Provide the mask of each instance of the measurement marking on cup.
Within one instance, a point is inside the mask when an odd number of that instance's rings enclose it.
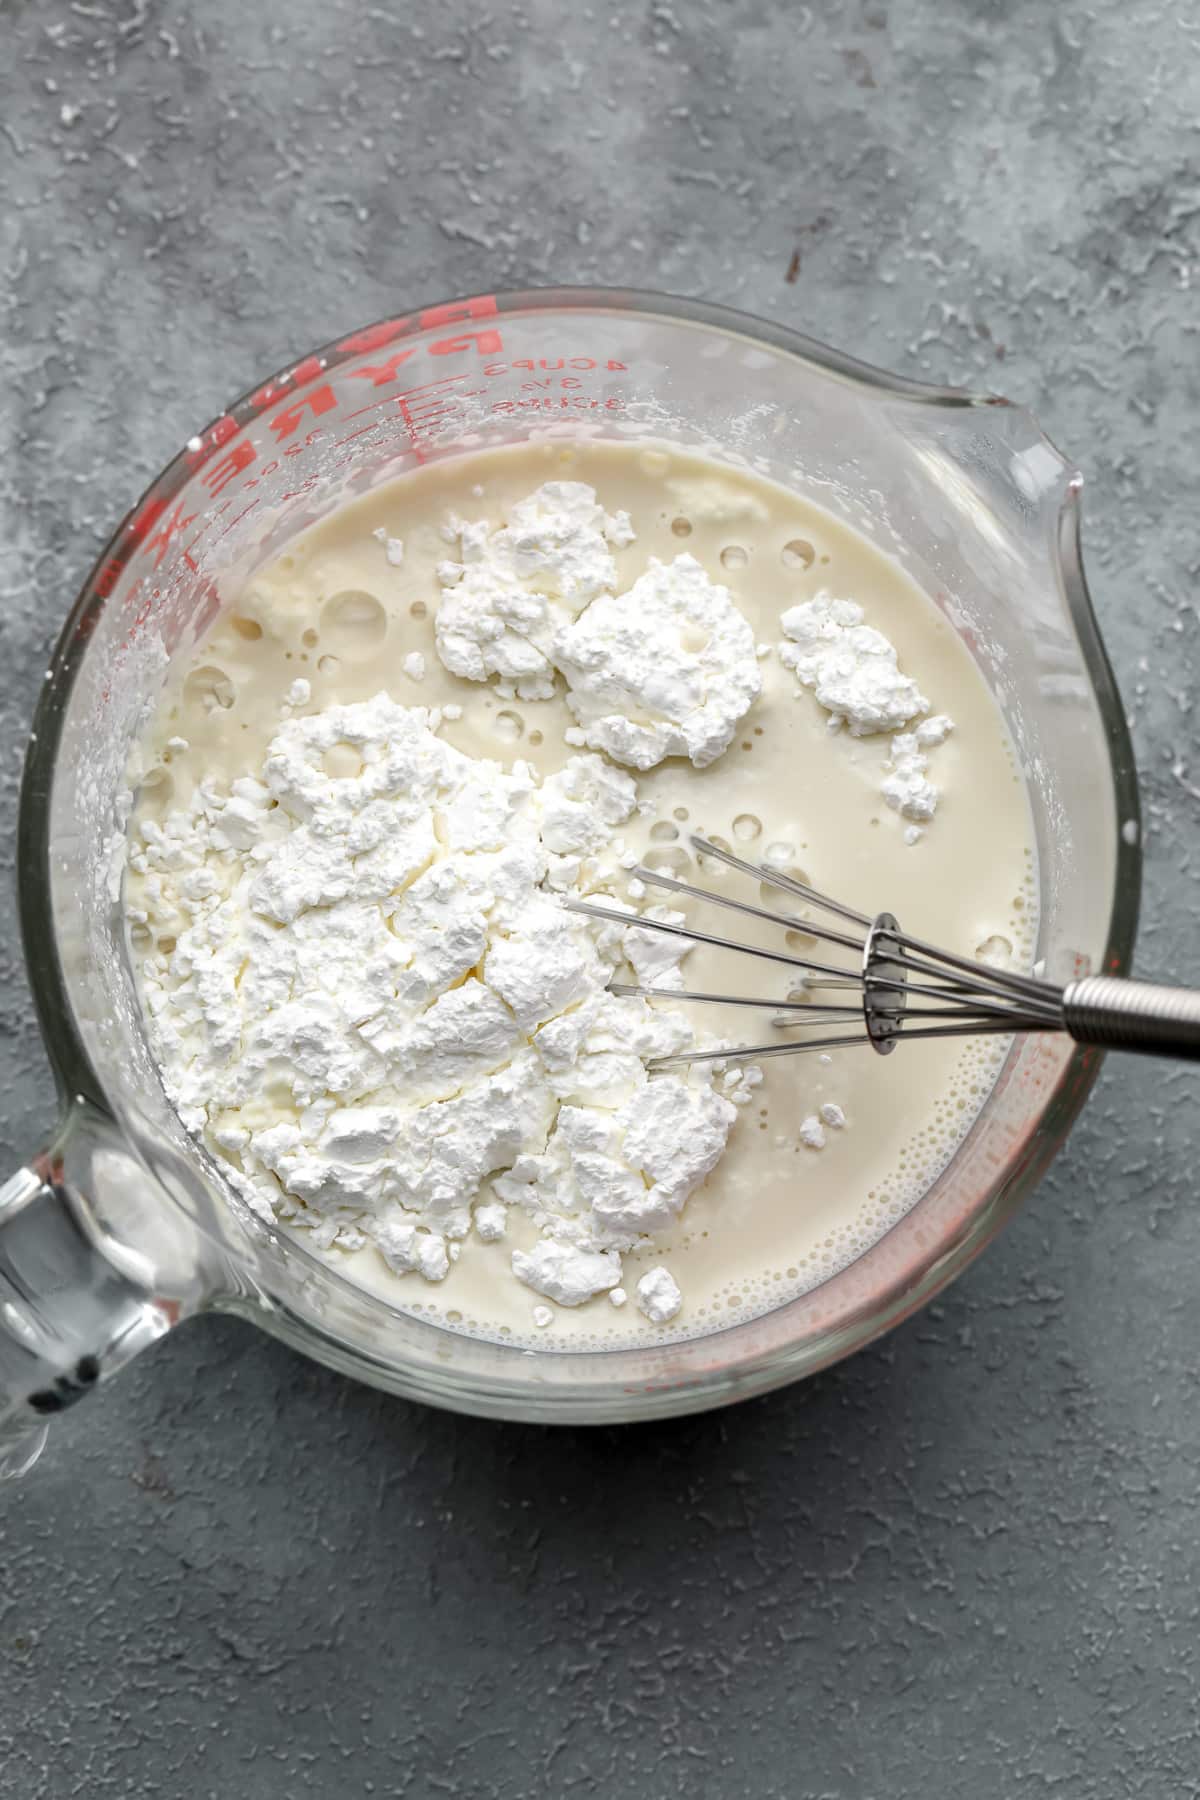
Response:
[[[439,380],[397,393],[379,396],[364,406],[346,414],[346,421],[359,418],[370,412],[396,406],[408,417],[414,400],[427,395],[436,395],[463,382],[467,377],[465,371]]]
[[[223,531],[218,534],[217,541],[226,536],[247,516],[261,504],[261,499],[257,496],[233,518]]]
[[[357,429],[333,440],[330,446],[332,450],[340,449],[346,445],[379,430],[382,421],[377,419],[368,422]]]
[[[464,372],[393,394],[384,395],[347,415],[348,420],[373,412],[386,415],[389,408],[397,411],[403,420],[412,453],[418,462],[423,462],[427,453],[426,446],[431,429],[452,416],[451,400],[468,398],[482,390],[461,387],[467,376]]]
[[[496,401],[491,404],[491,412],[496,413],[509,413],[520,410],[597,410],[618,411],[623,410],[627,403],[626,395],[616,394],[599,399],[580,394],[571,394],[556,398],[552,396],[537,396]]]
[[[154,562],[155,569],[159,570],[174,538],[178,537],[196,519],[197,513],[183,514],[184,501],[179,501],[171,514],[154,534],[146,539],[144,546],[146,553],[155,551]],[[182,555],[194,571],[197,566],[185,548]]]
[[[483,372],[486,377],[493,378],[511,371],[553,371],[567,369],[589,371],[601,368],[608,372],[628,372],[629,364],[612,358],[602,364],[595,358],[586,356],[556,357],[555,358],[542,357],[536,360],[528,358],[517,359],[509,363],[495,363],[487,365]]]

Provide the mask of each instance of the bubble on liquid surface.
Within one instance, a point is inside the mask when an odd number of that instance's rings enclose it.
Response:
[[[975,953],[977,961],[999,968],[1006,968],[1012,965],[1013,953],[1013,945],[1007,937],[999,934],[992,934],[976,946]]]
[[[210,713],[218,709],[227,710],[233,707],[236,697],[236,690],[232,681],[224,670],[215,665],[204,665],[192,671],[185,679],[183,693],[185,704],[206,713]]]
[[[730,570],[743,568],[748,564],[749,554],[744,546],[737,544],[732,544],[724,546],[720,553],[720,561],[723,567]]]
[[[659,871],[679,877],[687,871],[690,861],[688,853],[680,845],[652,850],[643,858],[644,866],[653,871]]]
[[[762,832],[762,823],[754,814],[740,814],[734,818],[732,826],[734,837],[743,842],[749,842],[755,840]]]
[[[505,742],[512,743],[518,741],[524,733],[524,721],[521,715],[511,710],[506,709],[497,713],[491,724],[492,729],[496,736]]]
[[[650,835],[651,839],[656,842],[674,842],[679,838],[679,832],[675,825],[666,821],[659,821],[651,828]]]
[[[798,882],[807,887],[812,885],[806,871],[797,864],[768,856],[763,859],[762,867],[769,872],[763,883],[764,887],[777,894],[784,890],[782,885],[776,885],[772,878],[779,877],[782,884],[789,882]]]
[[[231,616],[230,622],[235,632],[246,641],[253,642],[263,638],[263,627],[257,620],[243,615],[235,614]]]
[[[683,516],[676,516],[671,523],[671,531],[676,537],[683,538],[690,536],[693,528],[691,522]]]
[[[323,606],[321,616],[322,629],[328,639],[336,643],[345,656],[367,657],[380,646],[387,632],[387,617],[385,608],[378,598],[364,590],[343,590],[330,597]]]
[[[814,546],[806,540],[797,538],[786,543],[781,550],[781,560],[784,566],[790,569],[810,569],[816,557]]]

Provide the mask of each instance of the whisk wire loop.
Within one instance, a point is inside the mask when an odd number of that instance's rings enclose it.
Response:
[[[647,886],[803,936],[815,945],[849,953],[854,961],[838,962],[733,938],[697,926],[594,901],[565,900],[567,908],[586,917],[644,929],[779,965],[798,973],[802,990],[781,998],[613,981],[611,991],[619,996],[772,1011],[776,1041],[690,1049],[658,1060],[653,1067],[780,1056],[869,1044],[880,1054],[889,1054],[900,1040],[1063,1029],[1062,992],[1049,984],[945,951],[903,930],[893,915],[884,911],[873,918],[818,891],[778,865],[754,863],[701,835],[689,839],[702,867],[707,858],[792,898],[838,922],[772,907],[687,881],[658,869],[639,866],[632,873]],[[826,997],[849,989],[845,1005]]]
[[[689,840],[701,864],[713,860],[774,890],[801,900],[839,923],[767,907],[639,865],[633,873],[647,885],[731,911],[852,955],[853,963],[834,963],[724,936],[691,925],[592,901],[564,900],[572,911],[629,928],[633,926],[773,963],[799,973],[798,985],[783,999],[619,982],[609,984],[616,995],[773,1011],[773,1027],[783,1035],[772,1042],[693,1049],[658,1059],[651,1067],[781,1056],[868,1044],[879,1054],[890,1054],[900,1041],[1033,1032],[1064,1032],[1081,1044],[1200,1060],[1200,991],[1168,987],[1112,976],[1083,976],[1064,987],[944,949],[904,930],[890,912],[869,916],[822,893],[776,865],[753,863],[713,840],[694,834]],[[825,997],[843,992],[852,997],[845,1005]],[[836,1035],[806,1035],[815,1029],[838,1028]]]

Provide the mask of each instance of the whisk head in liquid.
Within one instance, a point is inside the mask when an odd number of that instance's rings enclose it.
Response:
[[[641,866],[630,872],[645,884],[808,936],[832,955],[849,952],[850,961],[835,962],[781,948],[747,943],[688,924],[677,924],[587,901],[565,901],[570,910],[588,916],[638,927],[780,965],[802,984],[804,996],[779,999],[612,982],[614,994],[772,1011],[775,1040],[692,1050],[659,1059],[655,1068],[696,1062],[786,1055],[866,1044],[885,1055],[901,1040],[1064,1029],[1063,991],[1047,983],[945,951],[905,931],[890,912],[870,917],[820,893],[777,867],[751,862],[696,834],[689,841],[700,857],[714,859],[825,914],[830,923],[720,893]]]

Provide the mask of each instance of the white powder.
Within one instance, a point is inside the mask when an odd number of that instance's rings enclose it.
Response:
[[[942,744],[954,729],[953,721],[945,715],[936,715],[922,721],[917,725],[913,734],[919,747],[925,749],[936,747]]]
[[[934,817],[941,791],[928,779],[928,758],[924,752],[943,743],[953,728],[953,722],[943,714],[919,723],[913,732],[899,734],[892,738],[885,777],[881,789],[887,804],[907,818],[923,823]],[[919,834],[915,840],[905,832],[906,842],[919,841]]]
[[[627,515],[606,516],[592,488],[580,483],[551,481],[511,508],[506,525],[490,531],[487,521],[453,521],[448,529],[462,560],[440,565],[441,597],[435,623],[438,654],[450,672],[479,682],[497,675],[500,693],[526,701],[551,698],[557,669],[568,681],[567,700],[579,723],[566,732],[569,743],[600,749],[629,766],[646,770],[670,755],[688,756],[697,767],[707,766],[724,751],[762,685],[753,633],[725,588],[711,582],[697,559],[683,554],[667,565],[655,560],[627,593],[617,594],[613,549],[634,541]]]
[[[895,736],[892,740],[881,790],[889,807],[914,821],[928,821],[935,814],[940,792],[927,778],[928,760],[920,749],[915,734],[907,733]]]
[[[678,1314],[682,1305],[682,1294],[674,1278],[663,1265],[656,1265],[639,1279],[636,1291],[638,1308],[651,1323],[660,1324],[668,1322]]]
[[[403,658],[401,664],[404,674],[417,683],[424,679],[426,668],[424,655],[418,651],[408,652]]]
[[[802,1120],[797,1133],[799,1140],[805,1147],[815,1150],[824,1149],[826,1142],[826,1134],[821,1119],[815,1114],[806,1117]]]
[[[821,594],[786,611],[779,620],[787,641],[779,645],[780,660],[832,715],[831,724],[846,723],[854,736],[897,731],[914,718],[928,711],[929,704],[912,679],[899,672],[897,651],[881,633],[863,623],[863,610],[857,603]]]
[[[623,959],[670,987],[688,942],[567,913],[554,891],[586,894],[600,854],[636,805],[635,782],[594,755],[577,757],[539,786],[532,769],[465,757],[433,733],[437,714],[378,697],[283,721],[257,774],[224,787],[210,779],[160,825],[144,819],[130,851],[153,934],[178,940],[143,961],[144,1003],[165,1083],[187,1127],[227,1163],[230,1180],[253,1208],[309,1228],[321,1247],[375,1245],[392,1268],[439,1282],[471,1229],[486,1243],[503,1239],[515,1203],[543,1233],[531,1250],[512,1252],[513,1274],[543,1297],[571,1307],[620,1285],[622,1253],[672,1221],[721,1156],[736,1110],[703,1076],[647,1075],[647,1061],[688,1047],[694,1036],[685,1016],[610,994],[606,985]]]
[[[627,545],[634,537],[626,514],[608,519],[592,488],[580,482],[549,481],[510,509],[507,524],[493,532],[486,521],[452,521],[446,532],[459,546],[459,560],[440,564],[441,596],[434,625],[438,655],[450,673],[479,682],[498,675],[501,694],[523,700],[549,699],[554,692],[552,647],[555,633],[599,594],[612,591],[617,577],[610,545]]]
[[[389,535],[384,527],[377,527],[372,535],[384,546],[387,562],[394,567],[402,566],[404,559],[404,546],[402,540]]]
[[[779,644],[780,659],[829,712],[833,731],[846,725],[853,736],[893,733],[881,791],[888,806],[908,819],[923,823],[933,818],[940,797],[938,788],[929,780],[927,750],[943,743],[954,723],[943,714],[922,721],[911,732],[900,729],[929,710],[929,704],[913,679],[899,671],[897,650],[883,634],[863,623],[863,609],[857,603],[821,594],[786,611],[779,621],[788,641]],[[906,831],[905,842],[912,844],[920,839]]]
[[[727,1098],[740,1108],[752,1103],[755,1091],[765,1078],[762,1069],[754,1064],[738,1064],[724,1072],[722,1083],[723,1090]]]
[[[687,756],[698,769],[708,766],[726,750],[743,716],[762,691],[754,635],[726,588],[713,583],[697,559],[685,554],[664,565],[655,558],[626,594],[598,597],[576,620],[556,633],[552,657],[568,681],[567,703],[583,728],[587,744],[638,770],[649,769],[668,756]]]
[[[633,928],[626,932],[624,940],[625,955],[641,985],[662,990],[681,990],[684,986],[682,971],[678,968],[680,947],[691,948],[690,942],[650,928]],[[655,905],[645,909],[644,916],[673,926],[685,923],[686,914],[661,905]]]
[[[598,1293],[617,1287],[621,1278],[621,1258],[614,1252],[594,1251],[543,1237],[530,1253],[514,1252],[512,1260],[513,1273],[528,1286],[563,1305],[573,1307],[583,1303]]]
[[[564,1101],[543,1154],[518,1158],[508,1175],[497,1177],[492,1185],[500,1199],[520,1207],[562,1239],[593,1247],[629,1248],[641,1234],[671,1227],[689,1195],[715,1165],[722,1152],[736,1109],[708,1088],[690,1086],[670,1075],[643,1082],[621,1105],[621,1096],[635,1079],[637,1056],[585,1046],[585,1062],[592,1064],[578,1080],[573,1074],[553,1085]],[[599,1264],[589,1265],[587,1278],[597,1277],[592,1292],[618,1284],[621,1264],[613,1258],[613,1280],[598,1278],[603,1272]],[[516,1266],[516,1273],[529,1282],[528,1266]]]
[[[507,1220],[507,1209],[500,1203],[492,1201],[476,1204],[473,1217],[476,1235],[484,1242],[497,1242],[505,1236]]]

